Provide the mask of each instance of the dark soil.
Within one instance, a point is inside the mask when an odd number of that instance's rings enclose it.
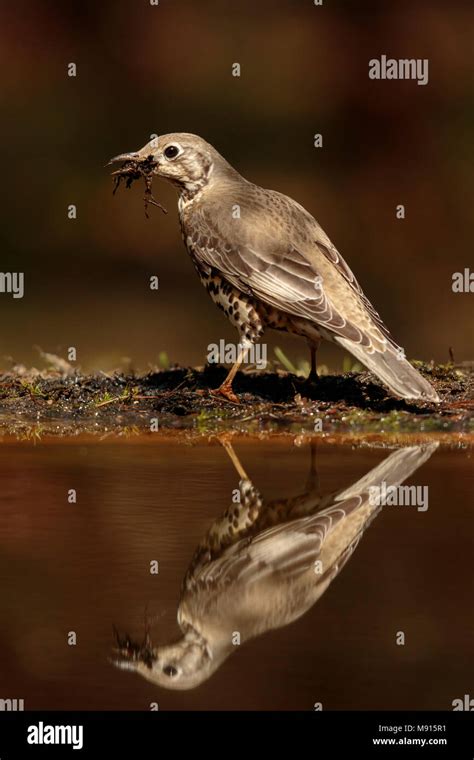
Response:
[[[344,433],[361,435],[380,434],[446,433],[462,435],[465,440],[474,435],[474,362],[463,365],[423,365],[419,362],[417,366],[436,388],[442,400],[441,404],[407,402],[391,397],[368,372],[323,376],[313,385],[287,372],[238,372],[234,387],[240,398],[240,404],[233,404],[211,394],[208,389],[217,387],[225,377],[225,368],[213,365],[202,369],[177,368],[153,372],[143,376],[102,373],[88,376],[75,372],[70,373],[27,371],[9,372],[0,376],[0,428],[4,433],[26,438],[36,438],[45,435],[77,435],[83,433],[131,435],[147,432],[191,431],[198,434],[232,431],[251,433],[333,434]]]

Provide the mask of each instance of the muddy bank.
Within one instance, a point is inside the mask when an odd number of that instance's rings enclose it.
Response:
[[[177,367],[144,375],[107,374],[85,375],[78,372],[43,371],[21,369],[0,375],[0,432],[23,438],[39,438],[45,435],[116,434],[127,436],[149,432],[187,431],[202,434],[227,431],[254,433],[331,434],[336,433],[367,434],[444,433],[474,435],[474,362],[461,365],[416,365],[436,388],[442,400],[441,404],[411,403],[393,398],[366,372],[322,376],[316,384],[309,385],[305,380],[283,371],[238,373],[234,388],[240,399],[240,404],[233,404],[211,394],[208,389],[217,387],[226,375],[225,367],[211,366],[200,369]]]

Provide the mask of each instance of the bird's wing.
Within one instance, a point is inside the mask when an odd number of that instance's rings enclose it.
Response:
[[[383,483],[387,487],[400,485],[431,457],[439,444],[435,443],[427,446],[407,447],[393,452],[354,484],[335,495],[333,503],[326,508],[311,515],[273,526],[247,539],[243,538],[224,550],[219,557],[200,567],[193,579],[193,586],[216,591],[237,582],[254,583],[272,575],[290,579],[308,570],[318,559],[321,563],[323,573],[314,576],[316,581],[322,581],[337,574],[352,553],[363,533],[381,508],[376,501],[371,499],[373,486],[379,490]]]
[[[255,583],[275,574],[288,580],[308,570],[322,555],[329,535],[334,532],[335,528],[353,512],[360,508],[363,500],[358,496],[354,496],[331,507],[316,515],[281,524],[268,529],[249,540],[241,540],[225,551],[223,555],[203,568],[194,579],[197,586],[216,590],[236,582]],[[360,531],[360,524],[348,532],[347,539],[337,543],[333,551],[324,551],[323,573],[315,579],[320,581],[328,573],[347,547],[353,543]]]
[[[230,209],[225,214],[212,203],[199,206],[193,211],[192,232],[187,241],[200,265],[215,270],[237,288],[290,315],[315,322],[331,333],[364,347],[365,351],[384,351],[387,345],[396,346],[380,317],[366,297],[352,272],[324,232],[310,214],[294,201],[278,193],[251,186],[252,194],[233,192],[232,201],[238,204],[241,218],[234,219]]]

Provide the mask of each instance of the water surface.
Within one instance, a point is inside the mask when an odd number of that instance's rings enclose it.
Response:
[[[394,464],[382,465],[393,454],[391,449],[329,445],[295,446],[292,442],[233,440],[234,462],[220,443],[187,445],[172,441],[138,439],[129,443],[64,440],[45,444],[5,443],[0,447],[2,479],[0,533],[1,620],[0,698],[24,698],[26,709],[149,709],[152,702],[162,709],[311,709],[318,702],[326,709],[450,709],[452,701],[472,691],[474,619],[471,572],[474,537],[472,453],[468,450],[411,450]],[[194,689],[171,690],[115,667],[110,661],[114,644],[113,626],[142,642],[147,618],[153,645],[166,645],[183,637],[176,619],[185,576],[197,626],[212,626],[214,641],[238,627],[243,638]],[[297,519],[311,532],[322,527],[317,513],[337,506],[334,500],[344,489],[354,513],[377,465],[386,478],[404,467],[414,470],[405,483],[428,488],[428,509],[392,505],[365,515],[354,542],[343,518],[337,566],[326,568],[332,577],[314,576],[315,589],[309,584],[311,564],[317,559],[311,544],[305,560],[301,546],[289,557],[286,544]],[[247,492],[257,501],[260,521],[229,541],[222,531],[222,514],[234,503],[244,469],[248,477]],[[255,588],[255,568],[243,556],[259,537],[267,553],[256,570],[275,563],[258,591],[262,602],[249,613],[242,590],[242,568],[246,568],[245,588]],[[213,599],[195,596],[193,578],[209,569]],[[209,528],[218,532],[218,543],[207,556]],[[299,585],[291,587],[290,611],[286,608],[288,579],[290,573]],[[265,544],[260,536],[273,525],[278,535]],[[222,560],[231,550],[237,558],[231,572]],[[216,566],[225,580],[215,594]],[[77,645],[68,646],[68,632],[76,632]],[[68,502],[69,489],[77,490],[77,503]],[[149,573],[152,562],[158,562],[158,574]]]

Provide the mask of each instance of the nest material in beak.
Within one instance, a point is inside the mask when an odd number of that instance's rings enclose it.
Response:
[[[157,164],[151,155],[144,159],[134,158],[127,159],[120,169],[111,173],[114,178],[114,185],[113,194],[115,194],[123,180],[127,189],[129,189],[134,181],[143,178],[145,183],[145,191],[144,200],[145,216],[149,219],[148,209],[148,205],[154,205],[158,207],[165,213],[168,211],[154,198],[152,193],[153,171]]]
[[[156,658],[148,631],[146,629],[145,638],[142,644],[133,641],[127,633],[122,637],[114,625],[113,629],[117,646],[114,651],[119,657],[113,660],[114,664],[123,669],[136,669],[134,663],[143,662],[150,670]]]

